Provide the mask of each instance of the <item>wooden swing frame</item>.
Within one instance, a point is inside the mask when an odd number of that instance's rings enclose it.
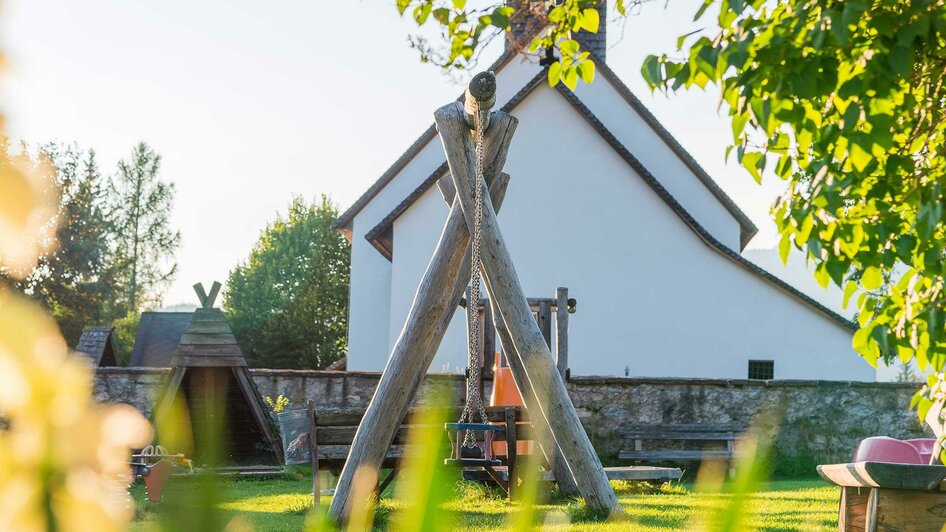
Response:
[[[503,111],[492,111],[483,138],[481,180],[477,174],[472,111],[495,103],[496,78],[492,74],[475,76],[461,102],[452,102],[433,113],[451,173],[439,182],[445,198],[450,198],[450,212],[430,262],[418,288],[409,314],[356,434],[328,513],[335,521],[346,521],[352,505],[351,490],[356,471],[365,467],[377,470],[435,355],[465,289],[470,273],[470,238],[474,225],[474,193],[471,182],[485,189],[480,228],[481,267],[497,335],[540,442],[550,442],[544,452],[565,490],[572,484],[588,506],[614,514],[622,511],[599,459],[579,419],[543,335],[533,317],[495,216],[509,179],[502,171],[519,120]]]

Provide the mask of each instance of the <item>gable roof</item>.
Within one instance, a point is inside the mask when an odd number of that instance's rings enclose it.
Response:
[[[244,355],[221,309],[212,307],[204,307],[196,309],[188,324],[170,361],[172,367],[186,366],[197,367],[219,367],[248,366]]]
[[[117,366],[114,342],[112,336],[113,327],[109,326],[85,326],[75,349],[76,352],[86,355],[90,358],[95,366]]]
[[[799,290],[750,261],[718,240],[690,214],[660,182],[573,92],[560,84],[555,88],[569,103],[670,208],[709,248],[731,262],[789,295],[848,330],[856,330],[855,324],[850,320],[838,314]],[[390,239],[392,223],[441,177],[447,174],[448,170],[445,163],[439,167],[365,236],[384,256],[391,260],[394,243]],[[527,83],[502,109],[507,112],[517,105],[533,90],[546,81],[546,73],[543,69]]]
[[[625,102],[636,111],[648,125],[736,220],[740,227],[740,250],[746,246],[758,230],[751,220],[719,186],[709,175],[630,90],[619,77],[607,65],[605,61],[597,59],[596,66],[603,76],[616,90]],[[350,241],[352,237],[351,224],[353,219],[390,181],[394,179],[421,150],[437,136],[433,123],[357,201],[337,218],[332,227],[343,233]],[[385,240],[377,238],[383,231],[390,230],[386,223],[393,221],[392,214],[396,217],[414,201],[446,172],[438,172],[446,166],[446,162],[429,177],[377,225],[371,230],[372,236],[369,240],[383,255],[390,259],[390,250],[385,250]],[[501,108],[508,112],[536,87],[547,71],[546,66]],[[506,51],[487,69],[497,72],[507,65],[517,53]],[[375,233],[376,228],[381,232]]]
[[[192,316],[192,312],[143,312],[136,332],[135,341],[129,365],[135,367],[168,367],[184,332]]]

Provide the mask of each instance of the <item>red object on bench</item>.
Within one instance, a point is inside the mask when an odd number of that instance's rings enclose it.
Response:
[[[148,500],[156,503],[161,501],[163,490],[172,473],[173,467],[170,461],[161,460],[150,466],[146,474],[142,476],[146,488],[146,492]]]
[[[903,440],[882,436],[865,438],[856,446],[853,462],[886,462],[891,463],[929,465],[935,440],[936,439],[927,438]]]

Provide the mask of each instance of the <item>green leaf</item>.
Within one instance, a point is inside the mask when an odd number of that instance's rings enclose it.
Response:
[[[595,65],[594,61],[590,60],[586,60],[578,64],[577,67],[578,73],[582,80],[584,82],[589,84],[593,82],[595,74]]]
[[[578,53],[580,48],[580,44],[574,40],[571,39],[563,41],[559,44],[559,49],[563,55],[571,57]]]
[[[659,58],[654,55],[648,55],[642,64],[641,73],[645,81],[652,89],[661,84],[661,67]]]
[[[582,11],[581,22],[581,26],[586,30],[592,33],[597,33],[599,29],[600,19],[599,14],[596,8],[587,8]]]
[[[562,67],[561,62],[555,62],[550,65],[548,72],[548,81],[550,86],[554,87],[558,84],[561,79]]]
[[[573,91],[577,88],[578,76],[577,66],[573,65],[563,69],[564,75],[562,79],[563,83],[571,90]]]
[[[764,168],[764,157],[762,153],[758,152],[747,152],[742,155],[741,163],[745,169],[749,172],[758,184],[761,184],[762,179],[761,168]]]
[[[397,0],[397,8],[400,14],[403,15],[406,10],[409,6],[411,2],[411,0]]]
[[[865,151],[860,145],[855,143],[850,146],[849,153],[850,160],[858,172],[862,172],[873,159],[873,155],[869,152]]]
[[[861,285],[866,290],[875,290],[881,287],[883,283],[883,278],[882,271],[878,268],[873,266],[869,266],[864,269],[861,278]]]
[[[910,52],[910,50],[902,46],[894,46],[890,51],[888,55],[888,62],[892,69],[897,73],[904,76],[910,73],[912,66],[912,58]]]
[[[779,255],[783,265],[787,265],[789,256],[791,249],[791,241],[790,237],[786,234],[781,237],[779,243]]]
[[[462,11],[465,7],[466,3],[466,0],[453,0],[452,2],[454,9],[458,11]]]
[[[843,308],[847,308],[851,297],[856,293],[859,287],[857,283],[849,279],[845,285],[844,289],[843,302],[842,304]]]

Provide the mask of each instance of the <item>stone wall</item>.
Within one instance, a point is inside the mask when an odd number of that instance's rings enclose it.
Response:
[[[615,456],[620,449],[632,448],[634,443],[621,436],[631,424],[740,423],[752,424],[775,441],[776,461],[785,473],[809,471],[812,463],[844,461],[849,458],[858,439],[871,435],[907,437],[922,435],[922,428],[909,408],[909,401],[916,388],[913,384],[822,381],[764,381],[697,379],[663,379],[584,376],[572,378],[568,384],[569,392],[583,422],[599,453],[607,459]],[[263,396],[286,395],[292,405],[304,405],[307,398],[326,406],[367,406],[379,378],[379,373],[252,369],[252,376]],[[167,375],[167,370],[140,368],[101,368],[96,375],[95,394],[100,401],[128,403],[150,416],[153,398]],[[425,386],[435,383],[454,386],[460,398],[464,387],[461,377],[456,375],[429,375]]]

